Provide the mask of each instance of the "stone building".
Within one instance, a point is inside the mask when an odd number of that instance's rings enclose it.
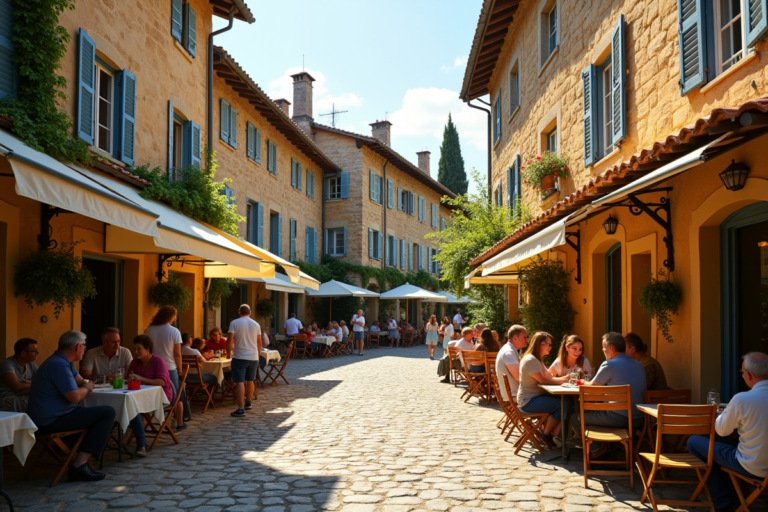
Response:
[[[504,203],[522,200],[534,211],[534,219],[471,262],[478,266],[466,282],[506,282],[510,291],[511,317],[516,317],[516,274],[533,253],[562,260],[572,275],[569,300],[577,312],[572,330],[584,338],[593,367],[601,361],[600,338],[605,331],[638,332],[665,370],[670,387],[691,388],[697,401],[711,388],[720,388],[726,399],[740,389],[739,355],[751,350],[768,351],[766,325],[758,319],[768,310],[765,296],[768,219],[768,170],[759,154],[767,125],[766,68],[760,57],[766,46],[765,2],[747,2],[750,8],[742,12],[742,3],[717,0],[630,0],[567,2],[556,0],[484,0],[462,85],[461,98],[469,102],[489,94],[492,131],[492,187],[501,187]],[[670,332],[675,343],[669,343],[657,333],[657,326],[638,305],[640,289],[663,269],[682,289],[683,300]],[[567,158],[570,173],[553,190],[526,189],[521,170],[530,158],[549,149]]]

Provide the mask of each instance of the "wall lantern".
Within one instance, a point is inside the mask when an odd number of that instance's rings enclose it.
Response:
[[[603,224],[606,234],[611,235],[615,234],[618,226],[618,220],[610,215]]]
[[[737,191],[743,188],[750,170],[745,164],[741,163],[736,164],[734,159],[732,163],[722,172],[719,175],[727,190],[732,191]]]

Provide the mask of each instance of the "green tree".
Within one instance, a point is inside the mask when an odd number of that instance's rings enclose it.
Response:
[[[443,142],[440,149],[441,151],[438,170],[438,182],[442,184],[457,195],[462,194],[466,194],[468,189],[468,182],[464,166],[464,161],[462,157],[458,132],[449,112],[449,117],[448,122],[444,130]]]

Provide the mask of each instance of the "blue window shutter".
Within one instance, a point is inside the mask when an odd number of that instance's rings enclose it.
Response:
[[[394,238],[394,244],[392,252],[394,261],[393,262],[393,267],[397,267],[398,263],[399,244],[399,240],[396,238]]]
[[[256,162],[261,163],[262,161],[262,138],[261,131],[257,128],[255,128],[254,154],[254,158]]]
[[[513,171],[512,167],[507,167],[507,202],[508,208],[514,208],[514,192]]]
[[[17,67],[13,60],[14,55],[13,30],[13,6],[11,0],[3,0],[0,4],[0,98],[15,95],[17,84]]]
[[[374,201],[376,200],[375,189],[375,176],[373,172],[369,170],[369,199],[373,200]]]
[[[347,229],[345,226],[343,229],[343,255],[346,255],[347,253]]]
[[[313,263],[317,263],[317,229],[313,228],[311,229],[312,241],[312,261]]]
[[[296,179],[296,161],[293,159],[291,159],[291,187],[296,188],[297,188]]]
[[[680,59],[680,81],[681,95],[684,95],[705,81],[705,71],[706,63],[705,50],[705,0],[678,0],[679,43]]]
[[[341,172],[341,198],[346,200],[349,196],[349,172]]]
[[[369,258],[373,258],[373,230],[370,228],[368,228],[368,256]]]
[[[518,153],[515,157],[514,164],[513,174],[515,182],[513,200],[513,208],[516,209],[517,207],[517,203],[522,196],[521,157]]]
[[[228,102],[221,97],[220,104],[220,137],[223,142],[229,143],[229,137],[230,121],[229,116],[230,110],[230,106]]]
[[[79,59],[78,82],[78,136],[92,146],[94,142],[94,110],[95,60],[95,43],[81,27],[79,34]]]
[[[172,181],[174,173],[173,165],[174,159],[174,111],[172,101],[168,99],[168,163],[167,167],[169,180]],[[175,142],[180,143],[180,140]]]
[[[305,261],[311,263],[311,245],[310,232],[310,228],[305,228]]]
[[[177,41],[182,42],[182,18],[183,0],[171,0],[171,34]]]
[[[290,219],[289,222],[290,223],[289,230],[289,237],[290,237],[289,241],[290,245],[289,254],[289,260],[292,261],[296,260],[296,219]]]
[[[598,104],[597,93],[597,73],[596,66],[590,64],[587,68],[582,71],[583,99],[583,119],[584,141],[584,165],[587,166],[594,164],[596,149],[595,144],[599,144],[597,133],[597,117],[596,112]]]
[[[297,185],[297,189],[302,192],[302,168],[301,164],[297,162],[297,171],[296,175]]]
[[[384,237],[382,233],[378,231],[378,240],[377,255],[377,259],[381,260],[382,258],[382,253],[381,255],[384,245]]]
[[[264,207],[263,203],[256,203],[257,212],[256,215],[256,231],[257,229],[255,240],[256,245],[263,248],[264,246]]]
[[[187,3],[186,38],[186,47],[191,56],[196,57],[196,14],[192,8],[190,3]]]
[[[326,255],[330,254],[329,240],[330,238],[330,231],[329,229],[325,229],[324,244],[324,254]]]
[[[402,188],[398,187],[397,190],[397,209],[404,212],[404,208],[402,194]]]
[[[387,206],[389,209],[393,209],[393,184],[392,180],[387,180]]]
[[[625,23],[623,13],[619,19],[613,30],[611,55],[612,61],[612,97],[613,119],[613,144],[617,144],[625,138],[627,133],[626,77],[626,65],[624,37],[625,29]]]
[[[389,266],[389,256],[390,238],[392,237],[386,236],[384,238],[384,252],[385,266]]]
[[[282,215],[278,213],[277,220],[278,227],[277,242],[277,255],[282,257],[283,235]]]
[[[237,111],[230,106],[230,111],[229,118],[230,122],[229,135],[229,143],[233,148],[237,149]]]
[[[253,126],[250,122],[246,122],[246,153],[248,158],[255,161],[255,131]]]
[[[199,168],[201,167],[201,126],[191,121],[188,124],[188,128],[190,132],[190,141],[189,150],[191,157],[189,162],[193,166]]]
[[[121,89],[122,93],[121,110],[121,118],[120,157],[123,162],[129,165],[134,165],[135,133],[136,101],[136,77],[127,70],[124,70],[121,74]]]
[[[747,44],[748,47],[754,46],[759,40],[763,38],[768,28],[768,0],[745,0],[745,5],[742,6],[742,11],[745,15],[744,21],[745,25]]]
[[[310,185],[311,178],[311,174],[308,168],[305,172],[306,176],[306,193],[308,197],[312,197],[310,187],[311,189],[311,183]]]
[[[400,265],[401,269],[405,270],[406,266],[407,254],[406,240],[401,240],[400,242],[401,260]]]

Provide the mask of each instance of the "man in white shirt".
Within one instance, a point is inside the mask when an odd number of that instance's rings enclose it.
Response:
[[[461,332],[462,338],[449,342],[449,347],[454,346],[462,350],[474,351],[474,344],[472,343],[473,333],[473,329],[469,327],[464,327]]]
[[[459,359],[449,360],[450,355],[446,353],[446,356],[439,362],[437,372],[439,377],[445,377],[440,381],[446,383],[450,382],[450,370],[451,366],[455,369],[461,369],[461,364]],[[461,331],[462,338],[448,342],[448,347],[456,347],[462,350],[474,350],[474,345],[471,340],[473,332],[472,328],[466,327]]]
[[[285,332],[287,336],[292,336],[298,334],[303,328],[301,321],[297,319],[295,313],[291,313],[289,318],[284,322],[284,326]]]
[[[365,334],[364,330],[365,326],[365,320],[362,310],[358,310],[357,314],[354,315],[352,319],[351,324],[353,327],[354,345],[354,349],[358,351],[358,355],[362,356],[363,354],[364,338]]]
[[[526,347],[528,343],[528,337],[526,328],[521,325],[517,324],[510,327],[507,333],[508,342],[498,352],[495,365],[499,383],[499,390],[503,400],[508,403],[510,399],[507,393],[503,379],[506,378],[509,384],[512,394],[512,399],[515,400],[519,386],[519,362],[518,351]]]
[[[717,418],[715,426],[716,436],[713,459],[713,468],[708,477],[707,484],[716,511],[728,510],[733,502],[734,490],[728,475],[719,468],[723,467],[757,480],[763,480],[768,472],[768,392],[768,355],[758,352],[752,352],[743,356],[741,374],[750,391],[735,394],[721,415]],[[709,438],[701,436],[691,436],[687,443],[688,451],[703,461],[707,460],[709,445]],[[730,436],[735,429],[739,435],[738,441]]]
[[[228,343],[228,350],[232,357],[231,365],[232,379],[236,386],[236,401],[238,408],[230,414],[234,417],[244,417],[246,414],[245,410],[253,407],[250,399],[254,393],[254,383],[257,374],[259,357],[261,352],[261,333],[259,324],[250,318],[251,309],[246,303],[239,307],[239,318],[231,322],[228,331],[227,339]],[[250,400],[245,400],[246,395]]]
[[[457,307],[456,313],[452,320],[455,331],[458,332],[462,329],[462,326],[465,322],[461,314],[461,310]]]
[[[127,375],[128,368],[133,358],[129,349],[121,346],[120,332],[117,328],[111,327],[107,327],[102,331],[101,336],[102,346],[93,348],[86,353],[80,365],[80,373],[83,378],[90,379],[96,375],[113,376],[117,369],[122,369],[124,375]]]

